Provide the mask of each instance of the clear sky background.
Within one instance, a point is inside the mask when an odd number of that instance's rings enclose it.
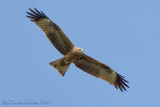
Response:
[[[19,107],[67,107],[159,107],[160,91],[160,30],[160,0],[78,0],[9,0],[1,0],[0,3],[0,78],[0,107]],[[58,24],[69,38],[75,45],[84,49],[84,53],[108,65],[117,72],[125,77],[131,83],[127,84],[131,87],[127,92],[121,92],[105,81],[95,78],[77,68],[72,64],[63,78],[53,67],[48,64],[49,63],[62,57],[62,56],[52,45],[40,29],[25,16],[29,8],[35,8],[42,11],[53,21]],[[36,104],[26,104],[25,101],[35,102],[39,102],[43,100],[50,101],[50,104],[44,104],[40,103]],[[17,102],[15,101],[20,101],[24,104],[12,104]]]

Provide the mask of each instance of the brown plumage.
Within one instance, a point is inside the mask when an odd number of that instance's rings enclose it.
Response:
[[[31,21],[36,23],[41,29],[45,34],[50,41],[59,52],[64,55],[64,57],[50,63],[63,77],[64,75],[71,63],[74,63],[75,65],[76,66],[85,72],[86,72],[93,76],[104,80],[115,86],[116,90],[117,89],[119,88],[123,93],[123,90],[127,91],[125,87],[129,88],[129,86],[125,83],[128,83],[129,82],[125,80],[124,77],[117,73],[108,66],[88,56],[83,53],[83,49],[77,47],[72,44],[72,43],[64,33],[59,27],[58,25],[57,25],[53,22],[41,11],[41,12],[34,8],[36,10],[28,9],[32,12],[27,12],[28,16],[27,17],[31,19]]]
[[[31,19],[31,21],[36,23],[42,30],[46,35],[47,37],[50,41],[61,54],[65,55],[75,46],[72,43],[67,37],[64,33],[59,27],[58,25],[57,25],[53,22],[42,12],[39,12],[36,8],[34,12],[32,9],[29,9],[32,13],[27,12],[27,14],[31,15],[30,16],[26,16]]]

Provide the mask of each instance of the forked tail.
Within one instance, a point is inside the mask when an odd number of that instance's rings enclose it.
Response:
[[[69,67],[71,63],[65,60],[67,59],[63,58],[65,57],[61,58],[57,60],[50,63],[48,63],[52,66],[63,76],[65,75],[65,73]]]

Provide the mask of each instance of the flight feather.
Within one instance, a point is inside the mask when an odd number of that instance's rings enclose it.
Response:
[[[29,9],[31,11],[26,13],[28,14],[27,17],[31,19],[31,21],[35,22],[42,30],[50,41],[54,46],[61,54],[65,55],[75,46],[72,43],[64,33],[58,25],[57,25],[52,21],[41,11],[42,12],[38,11],[35,7],[35,10]]]
[[[84,54],[81,57],[74,62],[75,66],[76,66],[85,72],[86,72],[91,75],[93,76],[104,80],[115,86],[115,88],[119,89],[118,88],[123,92],[123,90],[127,91],[126,90],[125,86],[126,87],[130,88],[129,87],[126,83],[127,83],[129,82],[125,80],[124,77],[117,73],[108,66],[92,58],[91,57]]]

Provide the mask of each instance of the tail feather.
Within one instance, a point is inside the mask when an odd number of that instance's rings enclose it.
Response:
[[[69,63],[66,63],[64,57],[62,58],[57,60],[50,63],[48,63],[52,66],[63,76],[65,75],[65,73],[69,67],[71,63],[67,62]]]

